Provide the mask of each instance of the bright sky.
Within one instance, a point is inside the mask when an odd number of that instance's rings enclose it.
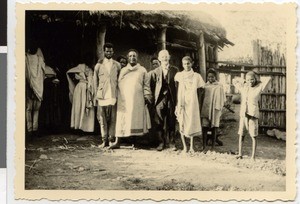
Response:
[[[226,30],[228,39],[235,44],[233,47],[229,46],[228,48],[224,47],[223,51],[219,52],[219,60],[226,60],[231,61],[238,58],[243,57],[252,57],[252,40],[260,39],[263,43],[263,44],[273,48],[277,47],[277,43],[279,43],[281,47],[282,52],[285,52],[286,46],[286,18],[284,12],[277,10],[257,10],[253,9],[249,10],[242,10],[224,9],[217,12],[206,10],[207,13],[213,16],[219,21]]]

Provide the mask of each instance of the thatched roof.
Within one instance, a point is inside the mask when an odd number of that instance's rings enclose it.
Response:
[[[163,26],[173,27],[174,28],[198,35],[200,32],[204,32],[208,37],[215,41],[220,41],[220,44],[229,44],[234,45],[226,39],[226,31],[214,18],[207,14],[202,12],[188,11],[148,11],[131,11],[90,11],[90,15],[97,15],[99,20],[107,20],[112,24],[116,26],[129,26],[133,29],[156,29]]]
[[[222,47],[226,44],[234,45],[230,41],[226,39],[226,31],[214,18],[207,14],[199,11],[166,11],[142,10],[144,11],[123,10],[113,11],[109,10],[101,11],[67,11],[33,11],[32,16],[35,20],[36,17],[45,21],[50,22],[72,21],[79,25],[98,25],[105,22],[117,27],[129,27],[136,30],[145,29],[157,29],[165,26],[173,28],[197,35],[201,32],[204,32],[206,38],[216,42]]]

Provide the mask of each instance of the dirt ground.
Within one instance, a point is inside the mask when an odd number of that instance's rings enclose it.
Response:
[[[195,154],[183,154],[181,141],[178,137],[176,143],[178,151],[165,150],[161,152],[157,152],[154,145],[148,146],[149,135],[142,138],[137,138],[133,147],[130,140],[125,141],[126,143],[122,144],[121,149],[111,150],[104,150],[97,147],[99,143],[99,135],[80,136],[71,134],[47,135],[30,142],[26,149],[25,189],[45,189],[116,190],[206,190],[233,191],[284,191],[286,180],[285,159],[286,147],[285,142],[263,135],[258,136],[257,158],[255,162],[250,160],[251,148],[251,138],[246,136],[244,152],[245,157],[240,161],[235,158],[238,142],[237,132],[238,126],[238,106],[235,106],[236,114],[225,113],[223,122],[222,135],[223,146],[217,146],[215,152],[210,151],[205,154],[201,153],[202,138],[195,138]]]

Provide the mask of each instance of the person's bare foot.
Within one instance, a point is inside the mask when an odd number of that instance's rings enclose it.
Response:
[[[103,143],[97,146],[100,148],[105,148],[109,146],[108,142],[101,142]]]
[[[194,149],[190,149],[189,152],[190,154],[194,154],[195,152],[195,150]]]
[[[107,148],[110,149],[119,149],[120,148],[120,144],[118,143],[113,143],[112,145]]]
[[[242,155],[238,155],[237,157],[236,155],[236,159],[243,159],[243,156]]]
[[[182,153],[185,153],[183,154],[187,153],[187,148],[183,148]]]
[[[254,162],[255,162],[255,158],[253,157],[251,157],[251,161]]]

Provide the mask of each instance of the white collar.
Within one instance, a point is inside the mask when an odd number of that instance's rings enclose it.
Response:
[[[131,67],[130,63],[128,63],[126,67],[131,71],[135,70],[136,69],[140,66],[138,62],[136,65],[132,66]]]
[[[104,64],[108,63],[112,63],[112,58],[108,59],[106,58],[104,58],[103,63],[106,63]]]
[[[166,66],[162,65],[161,64],[162,69],[169,70],[169,66],[171,65],[167,64]]]

